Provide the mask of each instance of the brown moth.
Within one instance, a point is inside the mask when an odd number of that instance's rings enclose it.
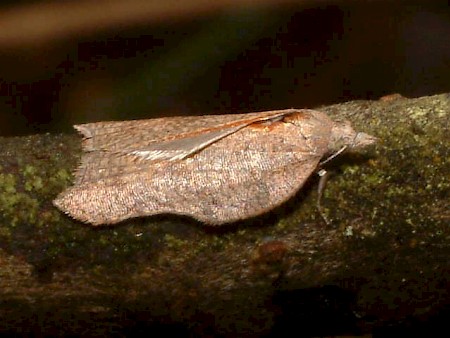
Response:
[[[374,143],[376,139],[368,134],[354,131],[348,121],[333,122],[325,113],[312,110],[289,109],[283,110],[231,115],[219,115],[161,118],[146,120],[91,123],[74,126],[84,137],[81,164],[75,173],[75,184],[59,195],[53,202],[56,206],[75,219],[95,225],[116,223],[129,218],[166,213],[187,215],[208,224],[219,225],[244,219],[264,213],[283,203],[296,193],[319,165],[321,159],[347,148],[360,148]]]

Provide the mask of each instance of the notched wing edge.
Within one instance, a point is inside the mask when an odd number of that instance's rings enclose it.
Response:
[[[93,146],[93,137],[94,137],[92,128],[90,128],[87,124],[83,124],[81,125],[76,125],[72,126],[83,136],[83,141],[82,145],[83,151],[92,151],[96,150]]]

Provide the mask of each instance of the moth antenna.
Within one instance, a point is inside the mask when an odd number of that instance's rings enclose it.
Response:
[[[346,145],[344,146],[336,152],[328,157],[328,158],[323,161],[319,163],[319,166],[323,166],[325,164],[329,162],[335,158],[343,152],[348,148],[348,145]]]

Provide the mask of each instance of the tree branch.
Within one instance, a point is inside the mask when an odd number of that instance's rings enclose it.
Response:
[[[118,226],[95,229],[67,218],[52,206],[51,201],[70,181],[70,174],[80,157],[80,139],[78,135],[41,135],[0,139],[0,247],[0,298],[0,318],[5,332],[20,324],[32,321],[36,312],[41,313],[41,330],[59,329],[66,333],[119,331],[138,322],[149,327],[162,322],[180,325],[191,333],[210,328],[216,334],[241,335],[247,332],[266,334],[278,326],[280,310],[299,311],[299,320],[308,325],[307,314],[322,301],[339,296],[336,307],[339,314],[348,314],[362,333],[389,321],[410,318],[424,319],[443,308],[449,299],[448,274],[450,266],[449,157],[450,94],[412,99],[398,98],[375,101],[358,101],[320,108],[333,118],[350,118],[355,128],[376,136],[381,140],[372,153],[344,156],[332,163],[333,172],[322,203],[333,224],[325,225],[316,210],[315,178],[291,201],[267,215],[224,228],[208,228],[189,219],[171,215],[132,220]],[[56,323],[64,321],[64,328]]]

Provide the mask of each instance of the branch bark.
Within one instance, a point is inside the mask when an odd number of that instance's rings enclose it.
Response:
[[[332,174],[322,203],[333,224],[326,226],[315,209],[315,178],[291,201],[267,215],[219,229],[205,227],[187,218],[165,216],[131,220],[118,226],[95,229],[68,219],[52,206],[51,201],[71,180],[70,174],[80,157],[80,139],[78,135],[41,135],[0,139],[0,300],[0,332],[13,332],[21,325],[39,327],[40,331],[76,334],[83,332],[123,332],[139,324],[154,329],[158,323],[175,324],[190,333],[199,333],[209,329],[216,334],[241,335],[250,332],[255,336],[289,328],[290,322],[279,314],[290,310],[293,328],[301,323],[306,331],[318,317],[322,322],[331,309],[320,307],[315,318],[309,314],[319,306],[334,300],[335,316],[345,315],[360,332],[368,332],[393,320],[426,319],[448,306],[450,258],[449,157],[450,94],[410,99],[395,96],[377,101],[358,101],[319,108],[335,118],[348,118],[355,128],[379,137],[380,141],[371,153],[347,155],[332,163]],[[323,333],[320,326],[310,328],[315,333]]]

